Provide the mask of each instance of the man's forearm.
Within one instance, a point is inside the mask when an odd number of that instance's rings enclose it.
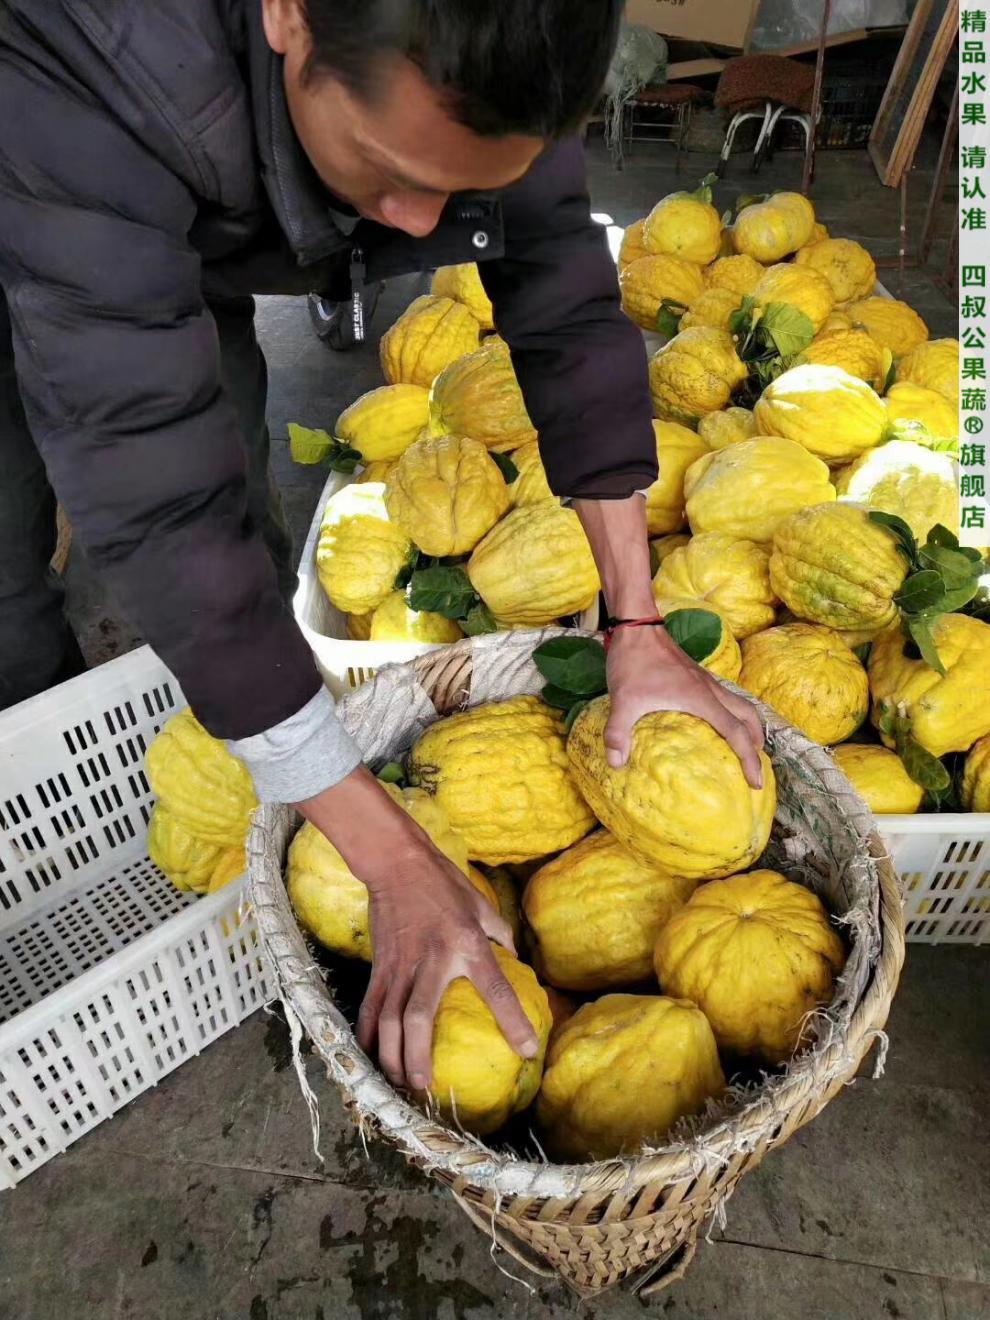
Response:
[[[657,612],[652,586],[645,499],[639,494],[622,500],[575,500],[572,505],[582,523],[598,568],[609,613],[614,617],[629,618],[649,617]]]

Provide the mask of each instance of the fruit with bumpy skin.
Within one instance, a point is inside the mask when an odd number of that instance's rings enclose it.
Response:
[[[523,910],[535,941],[534,964],[541,979],[563,990],[598,991],[636,984],[650,977],[654,944],[664,922],[694,891],[695,881],[672,876],[660,868],[645,866],[605,830],[598,830],[540,868],[528,882],[523,898]]]
[[[876,284],[876,268],[873,258],[863,246],[850,239],[829,239],[807,245],[796,254],[795,260],[798,265],[813,269],[826,278],[832,289],[835,303],[841,303],[863,299],[872,294]]]
[[[510,497],[504,477],[482,442],[461,436],[445,435],[418,441],[410,447],[396,464],[385,487],[385,501],[389,517],[424,554],[438,558],[459,556],[470,552],[510,507]]]
[[[500,623],[521,627],[535,627],[590,608],[600,588],[598,570],[576,512],[550,502],[512,509],[475,548],[466,568],[473,587]]]
[[[336,437],[360,452],[365,463],[395,460],[412,444],[429,420],[429,391],[418,384],[399,383],[376,388],[362,395],[345,409],[338,418],[335,429]]]
[[[476,886],[480,888],[475,877],[480,877],[491,892],[494,904],[510,928],[517,949],[522,933],[521,905],[518,887],[510,872],[504,867],[490,867],[486,875],[472,865],[470,872]]]
[[[704,885],[660,932],[654,961],[661,988],[667,993],[688,999],[698,1005],[711,1025],[720,1050],[755,1058],[772,1065],[784,1063],[800,1044],[807,1014],[829,1003],[845,960],[845,948],[816,894],[771,870],[757,870]]]
[[[907,522],[920,544],[924,544],[932,527],[939,523],[958,535],[960,517],[956,465],[949,455],[932,451],[918,444],[894,440],[868,452],[836,475],[836,489],[841,502],[849,501],[899,516]]]
[[[553,1035],[536,1109],[544,1143],[556,1158],[566,1161],[599,1160],[638,1155],[643,1146],[657,1146],[677,1120],[701,1112],[708,1101],[724,1092],[725,1084],[713,1033],[703,1014],[690,1002],[659,996],[610,994],[582,1007]]]
[[[447,297],[438,297],[428,294],[415,299],[406,310],[381,337],[380,356],[383,373],[390,384],[408,383],[430,388],[436,376],[454,360],[478,348],[481,328],[476,318],[463,304]]]
[[[873,337],[863,330],[847,329],[821,333],[800,356],[799,364],[806,363],[839,368],[865,382],[878,392],[884,388],[889,367],[889,357]]]
[[[959,436],[959,414],[957,401],[951,401],[939,392],[906,381],[892,385],[885,400],[889,421],[890,438],[909,440],[928,446],[948,441],[957,441]]]
[[[159,802],[154,806],[149,822],[147,840],[148,856],[178,890],[200,893],[208,893],[211,877],[224,853],[222,846],[195,837]]]
[[[810,268],[785,263],[771,266],[764,274],[752,295],[755,300],[755,313],[764,314],[769,306],[781,304],[794,308],[804,314],[810,321],[815,334],[821,329],[833,309],[835,299],[830,285],[823,275]]]
[[[953,404],[959,406],[960,344],[958,339],[945,338],[924,342],[900,359],[896,368],[896,379],[898,383],[909,383],[940,393]]]
[[[889,349],[896,360],[910,353],[929,338],[928,327],[920,316],[905,302],[874,296],[852,303],[844,309],[854,323],[864,326],[881,345]]]
[[[482,283],[477,263],[464,263],[439,267],[431,279],[431,294],[451,298],[467,307],[474,316],[483,331],[490,331],[494,329],[493,307]]]
[[[700,662],[701,667],[719,678],[734,682],[738,680],[742,663],[740,647],[729,626],[718,607],[709,602],[690,598],[665,596],[657,599],[658,607],[668,623],[682,610],[703,610],[718,617],[721,627],[720,638],[714,649]]]
[[[766,265],[780,262],[806,244],[812,238],[815,222],[814,208],[806,198],[794,193],[779,193],[764,202],[745,207],[738,216],[734,228],[734,242],[737,252],[745,254]]]
[[[895,752],[884,747],[866,744],[846,743],[833,749],[832,754],[836,764],[875,815],[898,814],[915,814],[920,810],[924,799],[924,790],[911,779],[900,758]]]
[[[680,321],[679,329],[684,330],[700,326],[729,331],[732,314],[739,308],[741,300],[740,296],[729,290],[722,288],[709,288],[704,291],[691,305]]]
[[[715,531],[764,544],[771,542],[778,524],[800,508],[836,499],[827,465],[796,442],[775,437],[758,436],[704,456],[691,466],[685,478],[686,510],[694,534]]]
[[[653,591],[663,613],[669,612],[663,601],[679,597],[693,600],[700,609],[709,604],[716,606],[738,641],[773,625],[778,601],[769,580],[769,550],[757,543],[718,532],[696,534],[683,548],[671,552],[654,576]]]
[[[738,357],[732,336],[725,332],[707,327],[693,327],[677,334],[652,357],[649,367],[650,390],[655,414],[659,418],[693,425],[702,417],[727,406],[733,393],[747,377],[747,369]]]
[[[671,255],[688,261],[700,267],[707,265],[717,257],[721,246],[722,223],[718,211],[708,202],[683,192],[677,192],[666,197],[656,204],[645,220],[643,231],[643,244],[650,252]]]
[[[336,492],[328,501],[321,524],[316,556],[318,578],[331,603],[346,614],[364,614],[373,611],[393,589],[397,575],[407,562],[413,547],[408,535],[389,518],[384,496],[386,487],[381,483],[351,484]]]
[[[607,763],[604,736],[610,710],[610,699],[601,696],[587,705],[574,721],[566,749],[579,788],[601,823],[641,860],[679,875],[700,880],[730,874],[751,864],[761,854],[769,838],[776,802],[775,777],[768,756],[760,751],[763,787],[750,788],[734,750],[707,722],[695,716],[671,711],[654,712],[641,718],[633,728],[631,753],[625,766],[615,769]]]
[[[171,717],[148,748],[145,761],[149,782],[158,801],[175,821],[198,840],[225,847],[243,846],[253,811],[258,804],[249,772],[243,763],[229,752],[222,741],[210,735],[187,707]]]
[[[724,289],[742,297],[752,293],[767,269],[751,257],[744,253],[720,258],[711,264],[704,273],[706,287]]]
[[[491,947],[499,968],[512,988],[538,1039],[538,1055],[524,1060],[506,1041],[490,1008],[466,976],[455,979],[444,992],[434,1023],[432,1045],[432,1080],[429,1093],[442,1116],[459,1127],[482,1136],[498,1130],[514,1114],[527,1108],[536,1096],[542,1078],[544,1058],[552,1023],[548,998],[532,970],[495,943]]]
[[[800,510],[778,525],[770,561],[771,584],[779,597],[799,619],[843,630],[865,630],[875,636],[898,617],[894,598],[907,576],[908,565],[895,536],[886,528],[871,520],[866,509],[852,504],[823,504]]]
[[[990,813],[990,736],[984,736],[973,745],[967,756],[964,769],[961,791],[963,805],[968,812]]]
[[[922,659],[911,658],[909,645],[898,628],[884,633],[873,642],[868,669],[873,702],[872,719],[886,745],[894,746],[894,739],[883,730],[888,719],[900,713],[908,717],[914,738],[937,758],[952,752],[965,752],[990,732],[990,624],[962,614],[943,614],[932,627],[934,644],[946,673],[943,677]]]
[[[453,643],[464,635],[457,623],[437,613],[413,610],[409,606],[406,590],[397,590],[390,593],[371,615],[368,640],[375,642],[405,642],[439,644]]]
[[[580,793],[568,763],[561,716],[535,697],[523,696],[458,713],[431,725],[415,744],[409,758],[410,778],[433,794],[454,828],[465,840],[470,858],[491,865],[522,862],[567,848],[590,831],[595,819]]]
[[[242,847],[227,850],[222,853],[210,877],[208,888],[207,892],[212,894],[241,878],[247,872],[247,863],[246,850]]]
[[[705,289],[698,266],[674,256],[664,255],[651,255],[639,259],[624,267],[620,276],[622,306],[625,314],[641,328],[650,331],[656,331],[658,315],[662,304],[666,301],[685,307],[697,299]]]
[[[511,453],[511,460],[517,470],[518,475],[509,486],[509,495],[512,506],[516,507],[551,502],[559,502],[550,489],[539,450],[538,442],[534,439]]]
[[[287,891],[299,924],[323,946],[344,956],[371,960],[373,951],[369,921],[368,889],[352,873],[337,850],[313,824],[305,822],[295,836],[289,848],[286,873]],[[487,886],[478,884],[469,873],[466,844],[452,829],[441,807],[423,790],[383,784],[383,788],[429,836],[434,844],[475,886],[496,907],[494,897]]]
[[[643,234],[646,218],[644,217],[630,224],[625,230],[618,253],[617,264],[620,273],[635,260],[651,255],[643,243]]]
[[[865,667],[837,633],[819,625],[796,623],[771,628],[749,638],[741,644],[743,661],[739,683],[814,741],[829,747],[851,736],[868,716],[870,703],[869,685]]]
[[[658,568],[673,551],[687,544],[691,538],[687,532],[670,534],[651,539],[650,543],[653,561]]]
[[[757,434],[755,422],[751,409],[733,406],[719,412],[710,414],[702,418],[698,424],[698,433],[710,450],[718,450],[747,439],[754,438]]]
[[[346,635],[348,640],[357,641],[365,641],[370,640],[371,632],[371,622],[375,611],[363,614],[347,614],[346,619]]]
[[[430,397],[430,431],[435,435],[450,433],[470,436],[495,452],[509,452],[536,438],[536,431],[528,414],[508,351],[486,343],[483,347],[450,364],[436,379]]]
[[[837,367],[812,364],[791,368],[766,387],[754,410],[754,418],[759,432],[797,441],[818,457],[832,465],[848,462],[881,443],[887,431],[888,417],[883,401],[866,382]]]
[[[362,467],[355,478],[355,484],[378,483],[385,483],[394,466],[394,460],[375,460]],[[426,428],[421,428],[414,439],[421,438]]]
[[[650,536],[676,532],[686,525],[684,482],[686,473],[693,463],[707,452],[705,444],[696,433],[678,423],[666,421],[653,421],[656,442],[659,474],[658,479],[646,491],[647,526]]]

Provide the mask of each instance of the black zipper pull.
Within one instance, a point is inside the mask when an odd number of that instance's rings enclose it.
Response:
[[[350,268],[351,302],[351,319],[354,343],[361,343],[365,342],[364,292],[366,285],[366,268],[363,250],[355,247],[351,253]]]

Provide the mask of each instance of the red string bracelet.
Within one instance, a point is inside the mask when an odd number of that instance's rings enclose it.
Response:
[[[636,619],[625,619],[609,618],[604,633],[603,643],[606,653],[609,651],[612,639],[617,631],[624,628],[660,627],[664,625],[665,621],[662,617],[652,616]]]

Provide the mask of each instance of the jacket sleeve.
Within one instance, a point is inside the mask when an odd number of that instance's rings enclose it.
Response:
[[[245,460],[234,411],[221,390],[216,327],[201,297],[199,259],[186,238],[196,216],[195,202],[184,184],[97,105],[7,64],[0,64],[0,276],[13,322],[17,376],[33,435],[80,542],[120,603],[177,678],[189,703],[215,736],[238,740],[273,728],[312,703],[322,689],[309,649],[279,595],[274,569],[246,514]]]
[[[527,407],[538,433],[541,453],[551,488],[562,497],[623,498],[650,485],[657,478],[657,457],[642,335],[622,313],[615,266],[608,251],[605,229],[591,219],[582,143],[572,138],[548,150],[523,180],[502,195],[505,236],[505,257],[480,264],[483,283],[493,303],[497,329],[508,343]]]

